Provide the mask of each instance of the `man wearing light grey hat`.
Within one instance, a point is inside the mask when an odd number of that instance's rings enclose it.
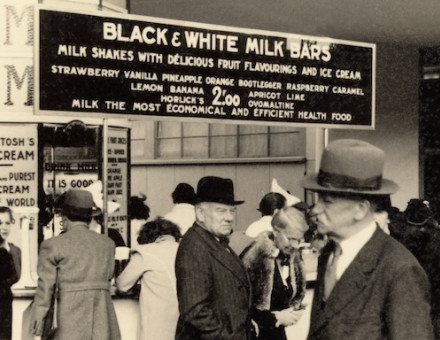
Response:
[[[382,150],[364,141],[349,139],[341,139],[330,143],[323,153],[319,173],[306,177],[303,183],[304,188],[318,193],[318,200],[310,212],[319,232],[327,235],[330,241],[323,249],[318,262],[318,274],[315,287],[308,340],[373,339],[434,339],[430,314],[429,282],[425,273],[417,261],[403,246],[383,232],[374,221],[374,211],[384,197],[397,192],[398,186],[393,181],[382,178],[385,156]]]

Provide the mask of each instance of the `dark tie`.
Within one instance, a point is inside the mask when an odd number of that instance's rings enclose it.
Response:
[[[332,258],[327,265],[325,274],[324,283],[324,301],[326,301],[330,295],[337,281],[336,272],[337,265],[339,258],[342,253],[342,250],[339,244],[339,243],[332,241],[333,243],[333,256]]]
[[[219,240],[220,244],[224,246],[224,247],[228,247],[229,243],[229,238],[227,237],[220,237]]]
[[[289,266],[290,262],[290,255],[282,254],[284,253],[280,252],[277,258],[281,260],[280,263],[283,266]]]
[[[219,240],[220,245],[222,245],[224,247],[226,251],[230,252],[229,247],[229,238],[227,237],[220,237]]]

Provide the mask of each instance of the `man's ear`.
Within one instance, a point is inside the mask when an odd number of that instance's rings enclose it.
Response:
[[[359,221],[360,220],[364,219],[366,215],[370,212],[371,208],[371,203],[367,200],[361,200],[357,202],[356,206],[356,210],[354,216],[355,220]]]
[[[195,206],[195,210],[196,220],[202,222],[204,221],[204,215],[203,211],[204,209],[202,205],[198,204]]]

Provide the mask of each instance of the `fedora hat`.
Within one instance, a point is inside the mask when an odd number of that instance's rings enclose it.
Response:
[[[303,180],[303,184],[304,188],[314,191],[321,192],[332,192],[374,195],[385,195],[395,193],[398,189],[398,185],[392,181],[382,178],[385,159],[385,155],[382,150],[364,141],[352,139],[341,139],[330,143],[324,151],[321,160],[319,173],[308,176]]]
[[[70,189],[59,196],[55,202],[55,211],[60,212],[64,214],[69,215],[84,217],[91,217],[100,215],[103,212],[94,204],[92,195],[89,191],[83,190]]]
[[[197,202],[213,202],[220,203],[228,205],[238,205],[244,203],[244,201],[236,201],[234,197],[234,192],[233,183],[231,179],[227,178],[222,178],[214,176],[207,176],[200,179],[197,186]]]

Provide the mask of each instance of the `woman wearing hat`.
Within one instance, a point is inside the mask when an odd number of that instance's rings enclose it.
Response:
[[[83,190],[68,190],[59,201],[56,213],[60,215],[63,232],[58,236],[44,241],[40,247],[37,272],[39,277],[33,305],[32,318],[33,335],[40,336],[42,332],[43,320],[48,312],[55,283],[58,287],[57,324],[58,326],[55,339],[70,340],[98,339],[109,340],[117,340],[121,338],[118,324],[110,293],[110,281],[113,277],[115,248],[114,244],[108,237],[89,230],[89,223],[94,215],[100,213],[95,207],[90,192]]]
[[[440,228],[430,204],[427,200],[415,198],[409,200],[406,208],[403,213],[403,220],[399,223],[392,224],[391,229],[391,235],[401,242],[416,258],[424,269],[428,276],[431,286],[431,313],[434,329],[436,339],[440,339],[440,268],[439,264],[440,260]]]
[[[254,242],[242,252],[240,256],[247,270],[250,277],[253,295],[253,306],[252,317],[257,326],[255,332],[255,339],[262,340],[286,340],[285,327],[293,325],[300,319],[303,313],[302,301],[305,295],[305,279],[302,259],[300,253],[299,246],[305,232],[308,228],[305,218],[304,213],[294,207],[285,207],[277,212],[272,219],[273,232],[269,231],[264,231],[259,234]]]

